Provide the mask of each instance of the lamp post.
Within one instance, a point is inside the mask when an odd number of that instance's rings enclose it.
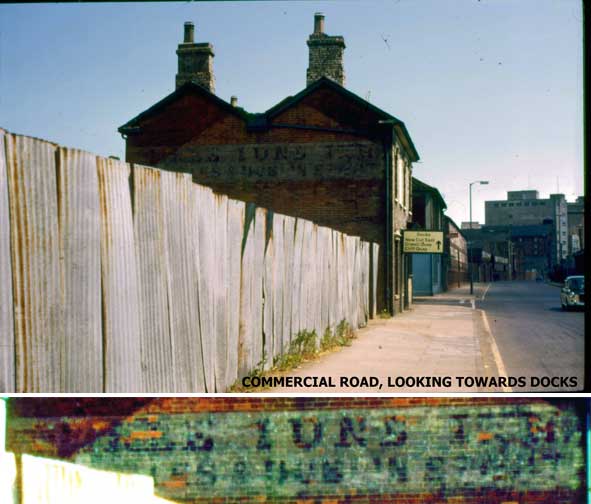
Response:
[[[471,230],[473,229],[472,216],[472,185],[477,184],[486,185],[490,182],[486,181],[474,181],[469,184],[469,225]],[[469,266],[470,288],[470,294],[473,295],[473,274],[472,261],[473,257],[472,250],[469,249],[470,253],[469,254]]]

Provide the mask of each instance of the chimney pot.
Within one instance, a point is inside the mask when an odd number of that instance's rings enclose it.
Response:
[[[194,43],[194,24],[191,22],[185,22],[184,25],[184,43]]]
[[[231,104],[233,107],[237,107],[238,99],[236,96],[231,96]]]
[[[208,43],[194,43],[194,24],[191,22],[185,22],[184,27],[184,41],[178,45],[176,53],[178,57],[178,71],[176,75],[175,82],[177,89],[188,82],[194,82],[198,84],[213,93],[215,85],[213,70],[213,60],[214,54],[212,45]]]
[[[309,48],[309,65],[307,70],[306,79],[307,85],[311,84],[322,77],[326,77],[334,81],[344,87],[345,77],[343,62],[343,54],[345,47],[344,37],[340,36],[332,36],[324,33],[324,14],[317,12],[314,17],[314,32],[309,37],[307,44]]]
[[[314,34],[320,34],[324,33],[324,15],[325,14],[318,12],[314,14]]]

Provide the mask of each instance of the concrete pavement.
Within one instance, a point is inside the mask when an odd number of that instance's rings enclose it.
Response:
[[[307,362],[295,369],[274,376],[309,378],[318,377],[330,378],[333,386],[301,387],[283,387],[251,391],[309,393],[431,392],[461,392],[504,391],[501,387],[479,386],[473,381],[478,378],[494,378],[498,380],[499,373],[489,341],[482,335],[485,330],[481,312],[475,308],[475,301],[486,296],[488,284],[476,284],[474,295],[469,295],[469,287],[465,286],[433,297],[417,298],[411,310],[390,319],[371,321],[368,327],[360,330],[352,345],[324,355],[313,361]],[[363,377],[376,377],[378,385],[350,387],[342,381],[343,377],[349,383]],[[458,381],[462,377],[469,377],[468,383]]]

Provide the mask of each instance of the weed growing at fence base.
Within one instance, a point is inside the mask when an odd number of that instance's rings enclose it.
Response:
[[[355,332],[351,326],[346,320],[342,320],[333,331],[327,327],[317,346],[317,336],[316,331],[311,331],[303,330],[297,333],[292,340],[288,349],[286,352],[274,358],[271,369],[265,371],[266,356],[257,364],[256,368],[251,371],[248,376],[253,377],[258,377],[276,372],[282,372],[295,368],[303,362],[317,357],[322,353],[338,347],[346,346],[350,346],[353,340],[356,336]],[[239,379],[227,390],[230,392],[240,392],[255,391],[252,389],[244,388],[241,383],[243,379]]]
[[[390,319],[392,316],[390,312],[386,309],[383,309],[378,315],[380,319]]]

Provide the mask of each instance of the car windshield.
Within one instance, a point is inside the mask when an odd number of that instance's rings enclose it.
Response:
[[[574,291],[583,291],[584,289],[584,277],[574,277],[576,278],[572,278],[567,281],[567,287]]]

